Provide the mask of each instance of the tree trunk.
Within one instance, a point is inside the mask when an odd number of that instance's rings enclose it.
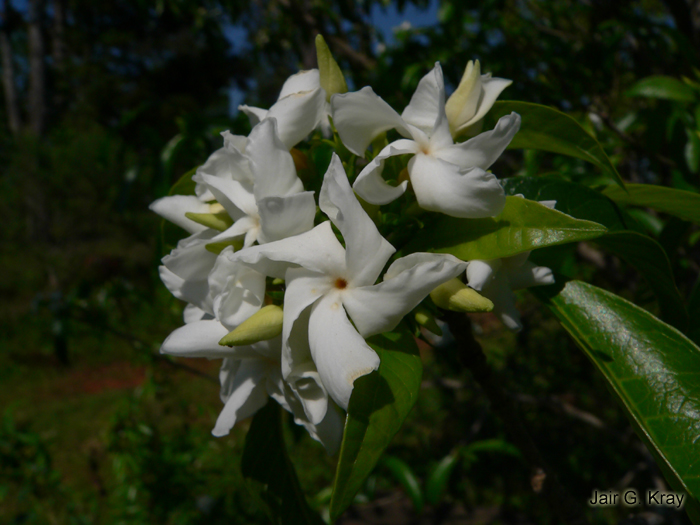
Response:
[[[45,108],[45,76],[44,53],[44,44],[41,23],[44,0],[29,0],[28,7],[28,38],[29,60],[29,86],[28,107],[30,127],[34,134],[41,135],[44,130]]]
[[[8,117],[8,123],[11,133],[15,135],[19,132],[22,126],[16,89],[15,81],[13,57],[10,35],[11,35],[11,25],[12,17],[11,6],[8,2],[0,20],[0,57],[2,68],[2,80]]]

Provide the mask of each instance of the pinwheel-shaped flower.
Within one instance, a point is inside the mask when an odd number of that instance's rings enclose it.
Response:
[[[247,142],[244,160],[238,164],[245,166],[245,170],[217,176],[202,173],[199,178],[234,221],[232,225],[214,238],[214,242],[245,236],[245,246],[250,246],[256,241],[263,243],[281,239],[312,229],[316,209],[313,192],[305,192],[301,181],[297,176],[293,159],[287,148],[279,139],[276,129],[277,124],[275,118],[266,118],[252,130]]]
[[[353,187],[362,198],[373,204],[386,204],[401,196],[407,188],[407,180],[395,187],[389,185],[381,178],[384,162],[391,155],[414,154],[408,165],[409,177],[419,205],[425,209],[463,218],[476,218],[494,216],[501,212],[505,204],[505,195],[495,176],[485,171],[501,154],[519,129],[520,118],[516,113],[502,117],[492,131],[483,133],[463,143],[454,144],[445,110],[445,92],[441,67],[437,63],[435,68],[422,79],[410,102],[401,116],[368,87],[354,93],[334,95],[331,102],[333,119],[341,139],[351,152],[361,156],[373,138],[383,131],[395,129],[405,137],[386,146],[359,174]]]
[[[343,235],[345,249],[338,240],[327,220],[310,231],[292,238],[249,248],[229,255],[232,260],[242,262],[267,275],[287,279],[284,306],[282,365],[283,376],[288,382],[313,361],[325,389],[341,408],[347,408],[355,379],[376,370],[379,365],[378,355],[365,341],[365,337],[390,330],[435,287],[462,272],[466,264],[452,256],[417,253],[397,260],[390,267],[383,282],[375,284],[385,264],[395,250],[381,235],[354,195],[338,157],[334,155],[324,180],[320,195],[320,206]],[[317,404],[306,408],[312,423],[316,423],[325,413],[322,398]]]

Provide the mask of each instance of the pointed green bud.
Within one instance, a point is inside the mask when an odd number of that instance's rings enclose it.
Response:
[[[226,247],[230,246],[234,246],[234,252],[243,249],[243,239],[237,239],[235,240],[230,240],[218,242],[214,242],[206,244],[205,247],[206,250],[217,255],[219,255]]]
[[[494,306],[489,299],[482,296],[473,289],[468,287],[457,278],[453,278],[435,289],[430,294],[431,298],[436,305],[441,308],[453,311],[462,312],[489,312],[493,310]]]
[[[332,95],[338,93],[346,93],[348,90],[347,84],[338,64],[333,57],[322,35],[318,34],[315,41],[317,54],[317,60],[320,78],[320,84],[326,93],[326,101],[329,102]]]
[[[249,318],[219,341],[219,344],[223,346],[232,346],[249,345],[261,341],[271,339],[281,334],[283,323],[283,309],[275,305],[269,305],[264,307]]]
[[[443,334],[442,330],[436,322],[434,316],[427,310],[423,308],[420,308],[416,310],[414,318],[419,325],[424,327],[431,332],[441,337]]]
[[[271,284],[274,286],[281,285],[285,283],[285,280],[280,278],[274,278]]]
[[[221,211],[217,213],[200,213],[186,212],[185,216],[191,220],[207,227],[215,229],[219,231],[224,231],[230,227],[233,223],[233,221],[225,211]]]

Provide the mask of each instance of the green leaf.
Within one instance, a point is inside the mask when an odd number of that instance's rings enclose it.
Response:
[[[440,461],[430,472],[426,480],[425,489],[425,498],[428,504],[435,505],[439,503],[445,492],[450,478],[453,471],[458,462],[458,455],[454,454],[449,454]]]
[[[628,97],[638,96],[643,97],[678,101],[683,102],[692,102],[695,97],[694,90],[689,86],[675,78],[666,76],[652,76],[640,80],[625,93]]]
[[[608,230],[603,226],[592,221],[579,220],[533,201],[517,197],[507,197],[505,208],[501,214],[493,218],[477,219],[461,219],[440,215],[427,227],[405,248],[406,253],[421,251],[448,253],[464,260],[501,258],[542,247],[592,239],[604,234]]]
[[[253,491],[259,495],[272,522],[279,525],[295,524],[323,525],[323,521],[308,505],[299,483],[295,470],[287,454],[282,431],[282,411],[278,404],[269,401],[254,417],[246,437],[241,466],[243,476],[255,482],[250,484]]]
[[[607,186],[602,192],[617,203],[646,207],[675,216],[679,218],[700,224],[700,194],[666,187],[648,184],[626,184],[627,193],[614,186]]]
[[[682,334],[642,309],[616,295],[591,285],[576,281],[531,290],[550,308],[587,356],[604,376],[611,390],[627,414],[639,436],[645,443],[656,459],[673,490],[687,494],[685,508],[694,523],[700,524],[700,462],[696,460],[700,453],[700,349]]]
[[[530,149],[539,150],[571,156],[592,163],[608,173],[617,183],[620,187],[624,188],[625,184],[614,166],[598,141],[592,136],[572,117],[554,108],[532,103],[513,101],[497,101],[489,113],[489,118],[495,122],[501,117],[514,112],[518,113],[522,120],[520,130],[509,145],[509,149]]]
[[[676,286],[671,265],[664,249],[653,239],[645,235],[628,230],[630,221],[609,198],[580,184],[543,178],[522,178],[518,177],[504,182],[505,193],[522,193],[526,198],[541,200],[557,200],[556,209],[577,218],[591,220],[602,224],[609,229],[608,233],[595,239],[595,242],[621,258],[636,269],[645,279],[656,295],[663,319],[682,331],[687,328],[688,318],[681,295]],[[614,186],[609,186],[622,195],[626,192]]]
[[[197,167],[196,167],[183,174],[180,178],[170,189],[168,196],[179,195],[195,195],[195,189],[196,183],[192,180],[192,176],[196,173]]]
[[[368,343],[379,355],[381,362],[378,370],[356,380],[350,402],[335,478],[333,495],[330,507],[331,519],[335,520],[352,502],[355,495],[404,421],[417,399],[422,375],[422,364],[415,341],[407,329],[403,327],[398,331],[378,335],[368,339]]]
[[[621,258],[640,272],[654,292],[659,304],[662,319],[683,332],[687,329],[689,318],[680,293],[676,286],[670,262],[663,248],[655,241],[649,237],[635,232],[627,231],[612,232],[595,240],[595,242]]]
[[[318,34],[315,40],[317,55],[317,61],[319,69],[320,84],[326,93],[326,99],[329,103],[331,95],[338,93],[346,93],[348,90],[347,84],[340,68],[331,53],[322,35]]]
[[[415,512],[419,514],[422,512],[424,504],[423,497],[420,484],[415,474],[407,463],[394,456],[384,456],[381,463],[393,476],[401,485],[413,504]]]

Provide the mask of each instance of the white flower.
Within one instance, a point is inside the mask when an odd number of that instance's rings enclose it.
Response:
[[[245,249],[229,256],[232,260],[244,262],[264,274],[286,279],[286,287],[284,307],[282,363],[283,376],[288,382],[314,363],[323,385],[333,400],[343,409],[347,408],[355,379],[377,369],[380,360],[363,338],[390,330],[436,286],[463,271],[466,264],[452,256],[418,253],[399,259],[388,269],[383,282],[375,284],[384,266],[395,250],[381,235],[352,192],[339,158],[334,155],[324,180],[320,196],[320,206],[342,234],[346,248],[339,243],[328,221],[299,236]],[[316,423],[324,414],[324,399],[305,408],[311,422]]]
[[[490,73],[480,75],[480,64],[478,60],[468,62],[465,71],[458,87],[446,102],[445,109],[451,133],[454,138],[463,133],[470,135],[475,135],[481,131],[483,118],[491,108],[502,91],[511,84],[511,80],[499,78],[492,78]]]
[[[328,105],[325,91],[321,88],[318,68],[305,71],[301,71],[287,79],[282,88],[277,102],[268,110],[242,105],[237,108],[247,114],[253,126],[267,118],[273,118],[277,119],[279,136],[284,146],[289,150],[311,133],[319,124],[328,128]]]
[[[477,218],[494,216],[501,212],[505,204],[505,195],[495,176],[485,171],[501,154],[520,127],[520,116],[514,113],[501,118],[495,128],[463,143],[454,144],[445,110],[445,92],[441,67],[437,63],[435,68],[422,79],[408,106],[400,116],[367,86],[358,92],[332,96],[331,102],[333,119],[341,139],[351,152],[361,156],[373,138],[383,131],[395,129],[405,137],[388,145],[362,170],[353,187],[362,198],[373,204],[387,204],[403,194],[407,186],[407,180],[396,187],[389,186],[381,177],[384,161],[392,155],[414,154],[408,165],[410,180],[419,205],[425,209],[463,218]]]
[[[335,407],[330,407],[317,424],[312,424],[307,418],[303,408],[304,403],[297,396],[307,394],[312,398],[308,402],[314,402],[313,388],[299,389],[299,393],[295,392],[282,379],[280,364],[281,337],[247,346],[228,347],[219,345],[219,340],[228,333],[228,329],[216,319],[195,321],[177,329],[167,337],[161,348],[162,353],[183,357],[223,358],[220,374],[221,398],[224,405],[212,433],[218,437],[227,435],[236,422],[252,416],[272,398],[294,415],[296,423],[305,426],[313,438],[322,443],[330,455],[338,450],[342,437],[343,421]],[[317,372],[309,371],[307,382],[319,381]],[[316,390],[323,388],[316,386]]]
[[[312,191],[304,191],[303,184],[297,176],[293,159],[286,146],[281,143],[276,131],[277,124],[275,118],[266,118],[253,129],[247,141],[245,152],[239,165],[245,165],[245,172],[233,172],[229,174],[211,175],[202,173],[199,178],[234,221],[233,225],[212,240],[219,241],[245,236],[244,246],[282,239],[312,229],[316,207]]]
[[[466,272],[468,285],[492,301],[494,305],[493,311],[509,329],[517,331],[522,329],[519,312],[515,305],[515,297],[512,291],[540,285],[546,285],[554,283],[554,278],[552,272],[549,268],[537,266],[527,260],[531,252],[527,251],[511,257],[491,260],[475,260],[469,261]],[[539,203],[554,209],[556,201],[542,201]]]

